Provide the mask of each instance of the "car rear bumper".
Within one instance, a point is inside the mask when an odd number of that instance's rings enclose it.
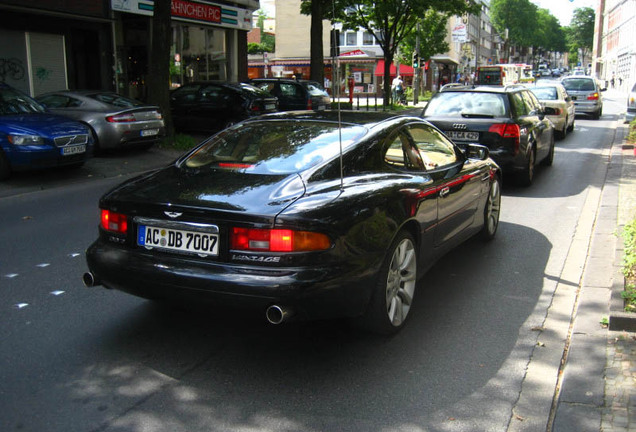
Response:
[[[162,121],[155,124],[147,122],[145,125],[131,125],[123,123],[110,126],[106,126],[97,132],[98,136],[98,141],[100,149],[112,149],[116,148],[150,144],[160,141],[165,135],[165,128]]]
[[[269,305],[280,305],[293,309],[298,317],[312,319],[359,316],[365,311],[375,284],[375,274],[344,266],[334,271],[334,266],[314,266],[310,268],[281,268],[241,265],[222,262],[206,262],[182,256],[165,255],[159,264],[156,257],[142,250],[125,248],[99,239],[90,246],[86,252],[87,265],[97,281],[107,288],[116,289],[142,298],[194,301],[207,301],[250,309],[260,309],[262,313]]]
[[[596,102],[591,103],[583,102],[575,102],[575,113],[580,114],[580,113],[585,114],[593,114],[598,112],[602,107],[602,103]]]

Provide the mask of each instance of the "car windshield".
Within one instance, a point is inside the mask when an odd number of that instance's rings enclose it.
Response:
[[[238,169],[257,174],[287,174],[301,172],[337,155],[340,150],[338,124],[324,121],[311,121],[269,120],[266,121],[249,122],[238,127],[229,128],[213,137],[182,162],[181,166],[192,168],[210,167],[234,170]],[[341,130],[342,146],[344,148],[357,141],[367,133],[368,129],[362,126],[352,125],[344,125]]]
[[[240,86],[243,90],[254,95],[254,96],[265,97],[272,97],[269,92],[260,88],[256,87],[253,85],[245,83],[241,83]]]
[[[534,87],[536,88],[531,88],[531,90],[539,100],[557,100],[558,98],[557,91],[555,87]]]
[[[426,108],[424,116],[439,115],[451,117],[488,116],[505,116],[506,111],[503,94],[474,92],[449,91],[438,93],[430,102]]]
[[[86,95],[91,98],[110,105],[123,108],[130,108],[144,105],[143,102],[121,96],[117,94],[113,93],[95,93]]]
[[[33,99],[26,95],[14,89],[8,87],[4,88],[0,87],[0,115],[14,115],[19,114],[42,113],[46,111],[45,108]]]
[[[573,78],[571,79],[563,80],[562,83],[566,90],[571,91],[594,91],[595,89],[594,81],[588,78]]]

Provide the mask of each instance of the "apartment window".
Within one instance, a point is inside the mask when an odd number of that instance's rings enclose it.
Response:
[[[346,38],[346,45],[349,46],[354,46],[358,45],[357,42],[357,33],[353,32],[347,32],[345,36]]]
[[[370,32],[366,31],[363,34],[363,45],[373,45],[375,44],[375,40],[373,36]]]

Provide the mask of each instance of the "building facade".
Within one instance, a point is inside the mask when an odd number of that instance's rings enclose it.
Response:
[[[154,0],[0,0],[0,80],[16,87],[34,96],[49,91],[64,89],[94,89],[115,90],[124,95],[145,100],[145,79],[149,66],[150,40]],[[236,81],[247,79],[247,33],[251,28],[252,13],[259,8],[259,0],[236,0],[230,3],[201,0],[172,0],[172,46],[170,58],[171,80],[166,86],[175,87],[189,81],[213,79]]]
[[[598,3],[595,31],[595,38],[592,69],[596,76],[610,84],[614,81],[614,87],[626,90],[632,87],[636,81],[636,31],[636,0],[602,0]]]

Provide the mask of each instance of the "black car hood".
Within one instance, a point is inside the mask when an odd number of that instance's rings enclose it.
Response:
[[[196,209],[200,211],[213,211],[231,212],[269,216],[274,216],[303,195],[305,191],[304,183],[298,174],[274,175],[251,174],[240,171],[205,167],[200,169],[179,168],[176,164],[171,166],[146,174],[126,182],[107,193],[101,200],[101,205],[105,207],[118,207],[123,211],[134,214],[149,206]]]

